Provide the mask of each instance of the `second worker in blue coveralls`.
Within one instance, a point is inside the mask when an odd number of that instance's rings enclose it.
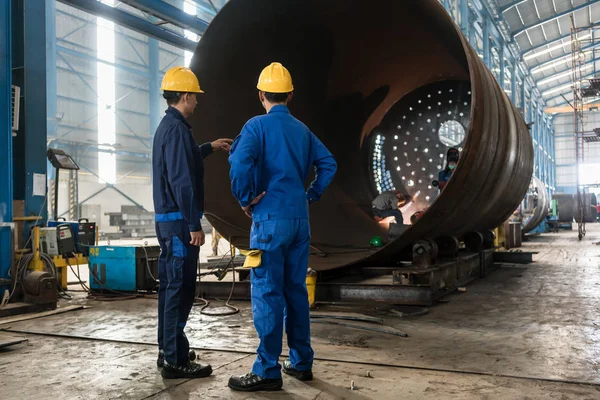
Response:
[[[289,71],[279,63],[272,63],[261,72],[258,85],[259,99],[268,114],[253,118],[248,121],[232,145],[230,156],[232,191],[244,211],[252,220],[250,248],[262,251],[260,266],[253,268],[251,274],[251,292],[254,323],[260,340],[257,357],[251,372],[241,376],[232,376],[228,383],[231,389],[242,391],[277,390],[282,388],[281,366],[278,361],[282,351],[283,329],[285,325],[290,353],[283,366],[284,372],[301,380],[312,380],[313,352],[310,341],[310,318],[306,279],[310,247],[309,204],[318,200],[334,178],[337,167],[333,156],[318,138],[301,122],[291,115],[287,105],[292,98],[294,88]],[[316,178],[306,190],[305,183],[314,167],[316,171]]]
[[[158,339],[159,349],[158,366],[163,368],[162,377],[171,379],[207,377],[213,372],[211,366],[194,363],[190,359],[189,344],[184,331],[189,314],[194,302],[199,251],[205,240],[200,221],[204,210],[204,174],[203,159],[216,150],[228,151],[232,140],[222,139],[199,146],[195,141],[187,118],[192,115],[197,104],[196,95],[203,93],[197,78],[189,68],[175,66],[165,74],[162,85],[163,95],[169,106],[155,134],[152,155],[153,181],[153,196],[155,209],[156,231],[161,250],[159,261]]]

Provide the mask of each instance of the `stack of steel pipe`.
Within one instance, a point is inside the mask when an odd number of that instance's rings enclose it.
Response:
[[[504,222],[518,206],[528,190],[533,170],[533,146],[525,121],[438,0],[375,0],[368,3],[356,0],[230,0],[218,14],[203,35],[190,66],[199,77],[206,94],[201,97],[192,123],[198,143],[223,137],[235,137],[249,118],[265,112],[258,100],[256,82],[261,69],[273,61],[284,63],[294,78],[295,94],[290,106],[291,112],[311,129],[333,153],[339,163],[337,176],[321,201],[311,206],[312,245],[319,257],[311,258],[311,265],[317,269],[334,268],[349,264],[378,265],[398,259],[398,255],[418,240],[490,230]],[[212,157],[206,161],[206,206],[208,219],[224,236],[240,247],[248,246],[250,223],[231,194],[228,182],[228,165],[225,158]],[[401,235],[381,249],[368,249],[370,238],[375,235],[386,236],[387,227],[375,221],[371,213],[371,201],[381,191],[394,188],[410,195],[413,201],[403,209],[405,224],[414,212],[426,210],[425,214]],[[459,163],[443,193],[431,184],[445,166],[446,151],[455,146],[461,150]]]

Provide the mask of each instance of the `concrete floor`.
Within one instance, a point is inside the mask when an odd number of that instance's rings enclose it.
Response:
[[[406,338],[336,326],[313,324],[313,342],[317,359],[314,368],[316,380],[305,384],[284,377],[284,392],[246,395],[230,392],[225,383],[231,374],[244,373],[250,369],[257,340],[252,324],[249,303],[238,303],[241,313],[227,317],[204,316],[194,309],[186,330],[192,346],[199,350],[202,360],[211,363],[215,371],[212,378],[193,381],[163,381],[155,366],[156,299],[147,299],[113,302],[98,302],[79,298],[69,303],[85,303],[93,308],[13,323],[4,335],[25,336],[29,343],[0,350],[0,398],[132,399],[391,399],[600,399],[600,245],[600,225],[588,225],[588,237],[578,243],[576,232],[543,235],[525,244],[525,249],[540,251],[532,265],[505,265],[491,275],[468,286],[468,291],[445,297],[450,302],[434,306],[426,316],[400,319],[384,305],[353,311],[384,318],[385,324],[410,334]],[[324,307],[322,311],[349,311],[341,308]],[[358,390],[350,391],[351,380]]]

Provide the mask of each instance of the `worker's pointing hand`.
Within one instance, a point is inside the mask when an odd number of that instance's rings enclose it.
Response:
[[[233,139],[223,138],[215,141],[211,143],[211,145],[214,151],[222,150],[223,151],[229,151],[232,143],[233,143]]]
[[[191,238],[190,244],[194,246],[200,247],[201,246],[205,243],[205,235],[204,233],[201,229],[200,231],[194,232],[190,232]]]
[[[242,209],[249,218],[252,218],[252,212],[253,206],[254,206],[260,202],[262,198],[266,195],[266,192],[262,192],[262,193],[253,199],[251,203],[247,206],[246,207],[242,207]]]

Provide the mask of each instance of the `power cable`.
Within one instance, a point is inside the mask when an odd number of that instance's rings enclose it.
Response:
[[[16,290],[17,283],[19,283],[19,277],[21,272],[20,269],[23,268],[27,268],[30,262],[23,263],[24,256],[22,256],[17,265],[15,269],[15,273],[13,287],[7,300],[2,302],[0,305],[0,309],[4,308],[10,301],[14,294]],[[48,196],[46,195],[43,202],[37,217],[38,222],[43,212],[45,206],[47,202]],[[26,249],[33,237],[30,235],[24,247]],[[12,271],[9,270],[9,276],[11,275]]]
[[[195,306],[201,306],[200,311],[201,314],[211,316],[226,316],[233,315],[239,313],[239,308],[236,307],[230,304],[231,298],[232,298],[236,282],[235,277],[235,273],[234,256],[230,248],[221,258],[217,264],[210,270],[211,272],[217,269],[222,261],[226,258],[229,253],[230,259],[228,263],[225,267],[225,271],[231,269],[233,273],[233,279],[231,289],[228,298],[224,306],[230,310],[221,312],[210,312],[206,311],[210,305],[209,301],[200,296],[200,288],[198,289],[194,303]],[[202,275],[199,275],[199,288],[201,285],[201,279]],[[203,302],[203,304],[199,304],[198,301]]]

